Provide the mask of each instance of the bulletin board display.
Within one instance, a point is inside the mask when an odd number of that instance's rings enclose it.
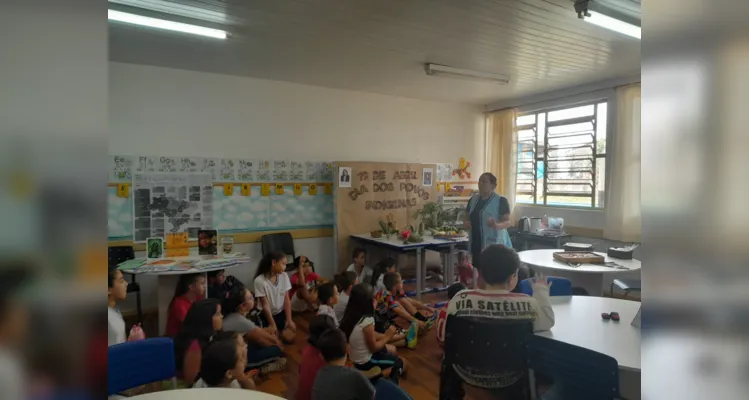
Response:
[[[329,162],[241,159],[230,159],[190,157],[136,156],[111,155],[110,159],[108,197],[108,237],[109,241],[136,240],[135,235],[133,203],[135,178],[140,174],[192,174],[209,176],[210,188],[207,198],[211,198],[212,206],[211,228],[227,233],[255,232],[260,231],[329,228],[334,224],[333,178],[333,164]]]
[[[414,215],[425,203],[437,201],[437,164],[366,162],[341,162],[335,162],[334,191],[335,213],[335,232],[337,263],[340,271],[344,269],[351,263],[351,254],[355,245],[349,236],[353,234],[363,234],[379,229],[379,221],[385,221],[388,215],[392,214],[398,229],[410,224],[417,225]]]

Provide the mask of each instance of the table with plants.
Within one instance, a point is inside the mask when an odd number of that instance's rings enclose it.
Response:
[[[376,229],[368,233],[351,235],[352,239],[368,244],[387,248],[393,251],[404,253],[414,252],[416,256],[416,291],[415,296],[420,300],[424,291],[424,279],[426,275],[426,259],[424,251],[431,250],[440,252],[443,256],[443,282],[448,285],[454,282],[454,255],[456,246],[460,243],[468,241],[468,234],[457,225],[459,210],[446,210],[436,203],[426,203],[423,208],[417,211],[413,216],[415,224],[409,224],[399,225],[392,214],[387,214],[380,220]]]

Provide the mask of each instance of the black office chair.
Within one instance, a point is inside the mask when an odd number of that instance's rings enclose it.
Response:
[[[288,232],[279,232],[281,233],[266,234],[261,237],[261,251],[263,255],[273,251],[280,251],[287,255],[287,271],[292,271],[295,267],[293,262],[296,257],[292,235]]]
[[[108,262],[109,266],[115,266],[121,263],[135,258],[134,250],[132,246],[110,246],[108,249]],[[135,274],[131,274],[131,282],[127,288],[127,293],[136,293],[136,303],[137,319],[139,323],[142,323],[141,289],[138,283],[137,284]]]
[[[533,332],[532,322],[528,320],[492,320],[450,315],[447,319],[444,356],[440,388],[441,392],[447,388],[450,393],[445,393],[448,398],[462,398],[457,392],[463,392],[446,386],[458,384],[462,386],[460,375],[449,370],[456,367],[463,369],[480,371],[485,376],[515,372],[519,374],[519,380],[513,384],[497,391],[514,400],[530,399],[530,384],[528,370],[527,341]]]
[[[528,341],[529,368],[535,373],[541,373],[554,381],[550,389],[539,398],[541,399],[612,400],[619,398],[619,387],[618,364],[614,358],[594,351],[549,338],[531,335]],[[532,386],[533,398],[536,398],[536,388]]]

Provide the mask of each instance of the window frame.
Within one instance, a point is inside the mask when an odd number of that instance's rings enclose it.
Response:
[[[517,201],[519,174],[520,166],[519,155],[516,156],[515,187],[516,204],[522,206],[570,209],[592,211],[604,211],[606,206],[605,196],[608,191],[609,182],[608,175],[608,156],[611,152],[612,134],[612,128],[615,117],[612,112],[613,99],[609,96],[603,96],[585,99],[581,101],[525,110],[516,114],[514,124],[515,135],[521,130],[533,129],[536,133],[533,140],[534,156],[532,167],[535,175],[538,167],[538,162],[543,162],[544,169],[542,178],[543,185],[534,184],[532,198],[532,202],[523,202]],[[593,153],[591,157],[593,164],[591,168],[592,183],[591,206],[578,205],[548,204],[548,195],[546,195],[548,187],[548,151],[549,126],[548,115],[552,112],[583,107],[593,106],[592,122],[593,142]],[[606,122],[604,126],[606,135],[606,147],[603,153],[599,154],[597,150],[599,119],[599,113],[598,106],[606,103]],[[597,167],[599,159],[603,159],[604,183],[604,196],[598,203],[603,203],[603,207],[596,205],[598,187],[597,182],[598,175]],[[543,154],[538,156],[539,117],[543,113],[544,124],[543,141]],[[516,126],[518,118],[534,115],[535,123]],[[513,151],[518,152],[521,145],[516,145]],[[539,203],[539,196],[543,197],[543,201]],[[576,119],[571,118],[563,121],[568,121]],[[517,138],[517,144],[522,142]],[[562,126],[568,124],[558,124]]]

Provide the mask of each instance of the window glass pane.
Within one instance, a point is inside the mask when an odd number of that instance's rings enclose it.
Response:
[[[606,162],[605,158],[601,157],[596,159],[596,207],[602,208],[606,205],[604,204],[605,198],[605,187]]]
[[[534,114],[530,114],[526,115],[520,116],[516,118],[516,126],[521,126],[525,125],[534,124],[536,120],[536,115]]]
[[[586,116],[590,116],[594,114],[594,105],[587,105],[554,111],[548,113],[548,121],[550,122]]]
[[[547,198],[547,205],[557,206],[578,207],[590,207],[591,203],[590,197],[559,196],[549,195]]]
[[[607,125],[607,103],[599,103],[597,106],[597,122],[596,127],[597,143],[596,150],[599,156],[606,153]]]
[[[537,140],[539,145],[542,146],[544,145],[544,135],[546,127],[546,123],[545,118],[546,114],[545,113],[541,113],[539,114],[538,115],[538,123],[537,127],[538,135]],[[540,153],[542,154],[542,150]]]

